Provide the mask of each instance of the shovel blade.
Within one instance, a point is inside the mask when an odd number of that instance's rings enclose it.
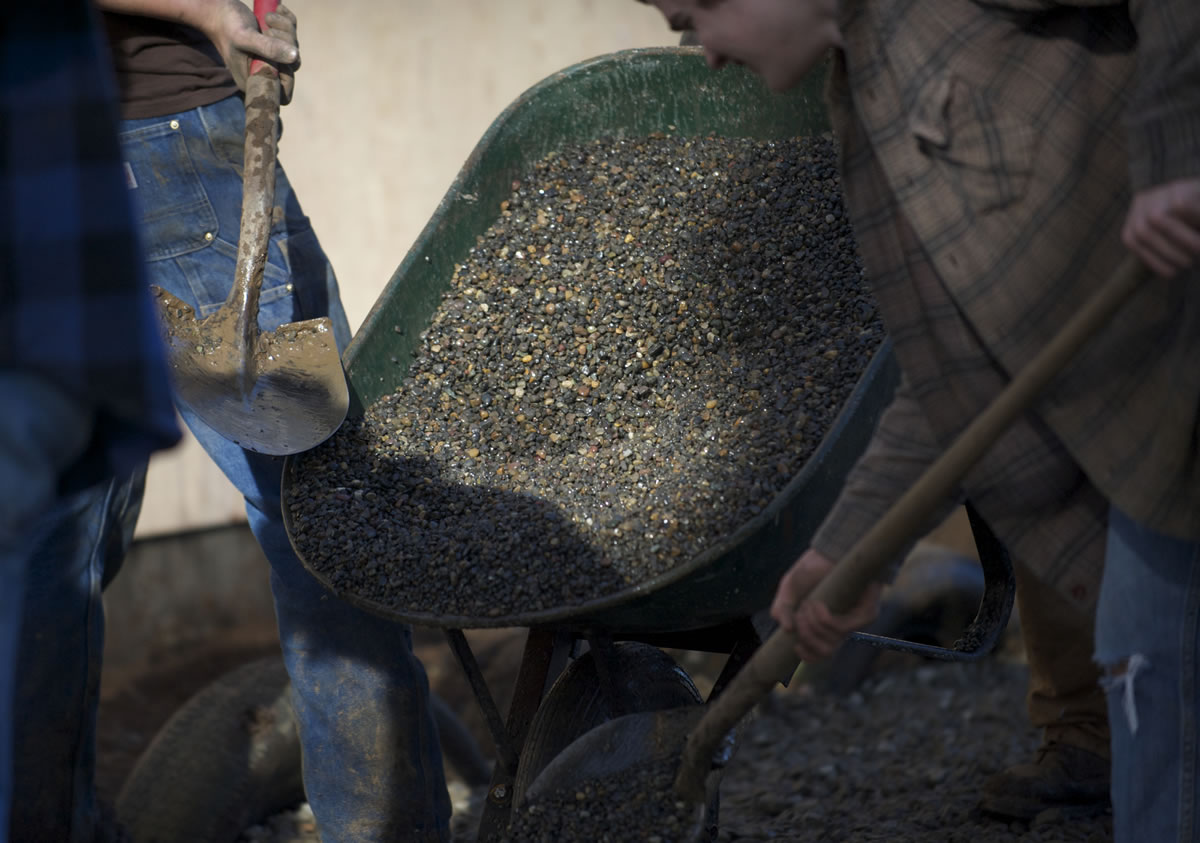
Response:
[[[525,795],[525,803],[533,803],[555,791],[581,789],[584,784],[594,779],[615,778],[627,773],[633,766],[669,760],[678,762],[689,733],[703,714],[702,706],[686,706],[677,708],[632,714],[614,718],[584,733],[553,758],[529,786]],[[691,827],[680,830],[683,841],[697,841],[703,832],[706,809],[705,803],[696,803]]]
[[[691,728],[697,723],[704,709],[699,706],[684,707],[625,715],[608,721],[586,732],[567,746],[547,764],[526,790],[526,801],[536,801],[540,795],[562,789],[575,788],[588,780],[619,776],[631,766],[679,757]]]
[[[198,321],[190,307],[165,291],[158,290],[169,367],[177,400],[224,437],[249,450],[270,455],[296,454],[315,447],[334,433],[345,418],[349,404],[348,388],[329,318],[321,318],[286,324],[273,331],[259,334],[253,348],[243,353],[234,321],[224,310]]]

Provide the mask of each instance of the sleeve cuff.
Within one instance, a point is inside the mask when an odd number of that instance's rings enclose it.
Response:
[[[1196,154],[1200,146],[1200,102],[1195,109],[1180,110],[1170,117],[1155,119],[1140,119],[1130,125],[1130,174],[1134,192],[1173,181],[1189,178],[1200,178],[1200,157]]]

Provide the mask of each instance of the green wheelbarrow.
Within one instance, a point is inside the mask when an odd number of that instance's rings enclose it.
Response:
[[[875,354],[816,451],[763,512],[696,557],[655,578],[582,605],[492,617],[440,616],[416,610],[401,612],[338,590],[314,567],[308,569],[336,596],[397,622],[441,628],[465,672],[489,726],[498,754],[478,840],[496,840],[531,782],[563,748],[591,729],[625,714],[704,704],[718,696],[774,628],[766,613],[778,579],[806,547],[837,496],[844,479],[866,445],[900,378],[887,342]],[[611,136],[639,137],[662,131],[689,137],[714,135],[771,141],[828,131],[820,73],[786,96],[768,93],[759,80],[739,68],[712,74],[697,48],[671,47],[623,51],[574,65],[540,82],[507,107],[483,136],[417,241],[403,260],[343,355],[351,396],[350,415],[355,417],[402,382],[421,333],[429,324],[455,269],[494,220],[512,185],[545,156],[565,146]],[[990,653],[1007,623],[1014,591],[1011,567],[1000,545],[977,518],[972,517],[984,585],[976,618],[952,647],[863,634],[854,637],[861,643],[943,659],[974,660]],[[507,716],[500,713],[462,630],[485,627],[528,628],[525,650]],[[706,701],[664,648],[723,654],[727,658]],[[290,520],[288,498],[302,461],[290,456],[284,469],[284,512]],[[707,823],[716,827],[716,795],[708,801]]]

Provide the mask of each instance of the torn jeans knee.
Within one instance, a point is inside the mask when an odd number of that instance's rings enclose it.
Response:
[[[1150,667],[1149,661],[1141,653],[1135,653],[1126,659],[1104,664],[1105,674],[1101,681],[1102,687],[1108,692],[1118,697],[1131,734],[1136,734],[1138,730],[1138,717],[1136,701],[1136,690],[1137,675],[1143,670]]]

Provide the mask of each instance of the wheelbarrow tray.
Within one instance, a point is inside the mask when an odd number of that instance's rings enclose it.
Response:
[[[499,204],[510,196],[512,181],[525,177],[535,163],[560,148],[604,137],[637,137],[659,132],[688,137],[719,136],[770,141],[828,132],[821,74],[811,74],[807,83],[789,94],[771,94],[756,77],[739,67],[712,73],[697,48],[666,47],[621,51],[576,64],[543,80],[514,101],[485,132],[430,220],[390,280],[344,353],[353,417],[402,384],[423,330],[430,324],[455,269],[499,216]],[[779,577],[802,552],[839,493],[843,480],[867,443],[898,382],[898,371],[886,341],[872,360],[816,451],[766,509],[700,555],[654,578],[584,604],[492,617],[469,617],[396,610],[334,588],[324,575],[306,564],[312,574],[340,598],[394,620],[449,629],[496,627],[550,627],[631,634],[673,633],[712,628],[750,617],[768,605]],[[284,502],[298,462],[288,457],[284,478]],[[290,510],[283,508],[291,536]]]

